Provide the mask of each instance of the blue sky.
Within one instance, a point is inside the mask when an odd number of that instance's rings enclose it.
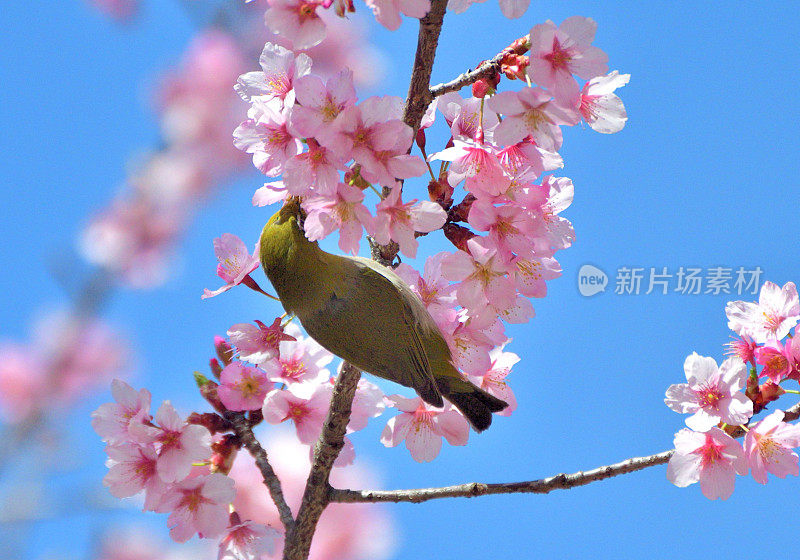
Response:
[[[579,15],[592,17],[600,24],[595,43],[610,55],[610,67],[633,76],[620,92],[630,117],[624,131],[611,137],[576,128],[565,133],[563,174],[575,181],[575,203],[563,214],[576,226],[577,242],[558,256],[565,274],[549,284],[548,298],[534,302],[538,316],[529,324],[509,329],[521,361],[510,378],[520,409],[462,447],[445,447],[434,463],[417,464],[403,448],[386,449],[379,442],[380,420],[355,437],[357,453],[380,472],[386,488],[525,480],[580,470],[668,449],[684,420],[662,404],[666,386],[683,380],[682,362],[693,350],[721,361],[729,334],[723,309],[729,299],[757,299],[753,296],[658,294],[581,296],[577,288],[577,269],[591,263],[613,278],[620,267],[658,268],[761,267],[765,278],[780,284],[800,280],[796,250],[800,173],[795,109],[799,14],[795,3],[650,3],[536,2],[520,20],[506,21],[493,0],[446,19],[432,82],[445,81],[489,58],[536,23]],[[158,141],[157,126],[146,101],[155,75],[175,61],[197,28],[176,2],[150,2],[141,21],[123,28],[101,18],[78,1],[9,3],[4,9],[0,77],[0,187],[4,193],[0,221],[4,224],[0,258],[7,265],[0,337],[24,340],[35,315],[67,300],[50,270],[75,248],[75,238],[91,212],[106,203],[125,176],[127,159]],[[589,554],[602,558],[724,557],[742,553],[763,558],[792,556],[796,525],[790,513],[800,486],[796,478],[759,485],[750,478],[738,478],[735,494],[726,502],[708,502],[696,486],[679,490],[666,481],[664,466],[548,496],[516,495],[389,506],[401,533],[396,558],[574,557]],[[106,311],[109,320],[122,326],[138,347],[138,384],[187,411],[198,405],[190,375],[207,364],[212,337],[237,322],[274,317],[279,308],[244,288],[202,303],[201,289],[217,287],[210,240],[226,231],[254,240],[270,211],[250,207],[249,198],[262,181],[254,171],[231,184],[203,210],[180,246],[176,273],[166,286],[150,292],[119,291]],[[30,532],[32,555],[68,551],[70,559],[86,557],[91,537],[107,524],[133,519],[163,529],[163,516],[120,512],[100,518],[86,514],[39,523]],[[88,427],[88,412],[109,397],[102,394],[70,416],[70,452],[86,461],[81,470],[53,483],[54,497],[68,500],[67,489],[87,486],[104,476],[102,445]],[[416,36],[416,23],[406,19],[397,33],[376,28],[373,36],[390,60],[386,83],[375,92],[405,95]],[[71,544],[59,550],[53,536]]]

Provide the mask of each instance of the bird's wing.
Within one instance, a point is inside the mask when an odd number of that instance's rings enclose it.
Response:
[[[416,302],[431,320],[424,307],[409,288],[396,275],[367,259],[333,256],[335,260],[328,266],[338,272],[330,285],[330,295],[318,299],[319,303],[313,308],[298,310],[298,316],[308,333],[325,348],[365,371],[415,389],[425,401],[436,406],[443,406],[442,398],[432,374],[427,354],[420,336],[420,329],[428,326],[421,324]]]

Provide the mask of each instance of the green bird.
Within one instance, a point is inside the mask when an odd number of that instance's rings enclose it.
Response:
[[[265,272],[287,312],[297,317],[309,335],[329,351],[364,371],[414,389],[425,402],[437,407],[443,406],[443,396],[461,411],[476,431],[481,432],[490,426],[493,412],[501,411],[509,405],[465,379],[453,365],[451,352],[440,330],[420,299],[396,273],[374,261],[362,257],[342,256],[327,253],[307,239],[299,224],[302,214],[298,199],[290,199],[265,225],[260,238],[260,260]]]

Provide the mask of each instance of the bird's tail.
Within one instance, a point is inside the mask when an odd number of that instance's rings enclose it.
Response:
[[[492,395],[463,378],[449,378],[439,382],[439,388],[443,396],[461,411],[468,420],[476,432],[482,432],[490,426],[492,421],[492,413],[501,411],[507,407],[508,403]]]

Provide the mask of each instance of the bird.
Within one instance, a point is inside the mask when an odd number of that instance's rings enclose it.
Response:
[[[298,198],[292,197],[273,215],[264,227],[259,242],[261,264],[286,312],[295,316],[310,336],[329,351],[363,371],[414,389],[422,400],[435,407],[443,407],[445,398],[462,412],[477,433],[490,427],[493,413],[505,409],[508,404],[467,380],[453,364],[451,351],[441,331],[422,302],[406,282],[391,269],[364,257],[335,255],[322,250],[317,242],[308,240],[302,228],[303,212]]]

